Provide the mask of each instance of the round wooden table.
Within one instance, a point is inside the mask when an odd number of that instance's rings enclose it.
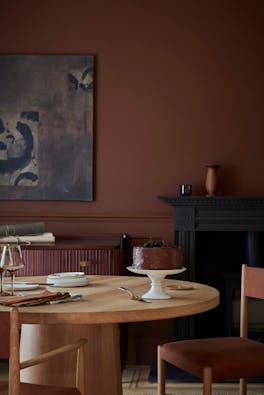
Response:
[[[122,395],[119,341],[119,323],[125,323],[181,317],[200,313],[215,308],[219,303],[219,294],[218,290],[202,284],[170,279],[164,279],[165,290],[173,297],[171,299],[159,300],[153,300],[149,303],[130,300],[128,295],[117,288],[122,286],[132,290],[140,296],[150,288],[150,281],[147,277],[137,276],[89,276],[90,282],[88,286],[75,288],[57,288],[49,286],[45,288],[55,291],[62,291],[77,292],[82,294],[82,300],[74,302],[19,308],[23,322],[21,334],[21,356],[22,360],[49,349],[81,337],[89,338],[85,353],[86,374],[85,379],[85,395]],[[22,380],[36,383],[73,385],[74,381],[72,365],[75,365],[75,359],[67,356],[39,366],[28,368],[22,371]],[[44,282],[47,277],[28,277],[19,279],[19,281]],[[168,286],[178,288],[169,290]]]

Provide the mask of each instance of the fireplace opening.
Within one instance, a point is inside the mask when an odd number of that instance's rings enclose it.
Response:
[[[195,316],[194,323],[194,329],[195,337],[207,337],[239,335],[239,317],[240,295],[241,271],[241,265],[245,263],[256,266],[264,266],[264,232],[260,232],[254,236],[254,243],[252,243],[252,235],[247,232],[208,232],[196,232],[195,251],[195,275],[196,281],[213,286],[220,291],[220,303],[218,307],[210,311]],[[262,341],[264,330],[264,314],[260,314],[264,311],[264,301],[250,299],[249,332],[249,337],[256,338]]]

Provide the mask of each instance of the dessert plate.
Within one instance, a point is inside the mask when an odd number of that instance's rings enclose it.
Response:
[[[65,288],[68,287],[80,287],[85,286],[89,284],[89,280],[87,279],[85,279],[85,281],[67,281],[60,282],[60,281],[50,284],[49,284],[47,280],[47,284],[48,286],[57,287]]]
[[[179,291],[186,290],[193,290],[194,288],[194,286],[192,285],[181,284],[178,284],[174,285],[167,285],[166,288],[170,290],[181,290]]]
[[[22,291],[33,290],[39,288],[39,284],[36,283],[32,284],[20,282],[15,282],[14,285],[14,290],[17,291]],[[8,291],[11,290],[11,283],[4,283],[3,288],[4,286],[4,290]]]

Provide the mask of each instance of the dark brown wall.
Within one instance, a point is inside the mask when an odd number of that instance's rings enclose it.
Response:
[[[127,232],[137,236],[146,235],[170,238],[172,234],[172,209],[155,198],[159,194],[178,194],[179,183],[191,183],[196,194],[204,193],[205,162],[215,161],[221,164],[220,177],[222,194],[253,195],[264,195],[263,168],[264,126],[263,108],[264,98],[263,52],[264,26],[264,2],[260,0],[93,0],[77,0],[70,2],[63,0],[10,0],[1,2],[0,53],[94,54],[96,59],[95,142],[95,198],[93,202],[37,202],[1,201],[0,210],[1,223],[45,219],[48,229],[58,234],[79,234]]]

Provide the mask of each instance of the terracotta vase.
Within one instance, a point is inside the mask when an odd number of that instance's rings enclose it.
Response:
[[[217,164],[207,164],[206,166],[207,170],[205,182],[205,188],[208,196],[215,196],[217,191],[218,172],[218,168],[221,166]]]

